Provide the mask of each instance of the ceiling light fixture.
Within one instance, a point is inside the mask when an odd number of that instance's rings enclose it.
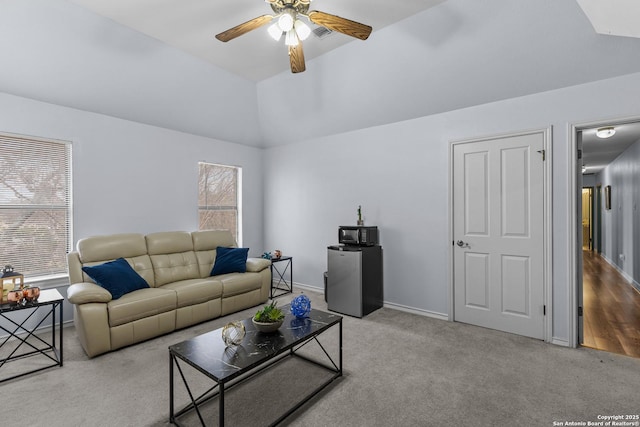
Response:
[[[311,30],[308,25],[307,25],[302,21],[298,19],[295,22],[294,27],[299,39],[303,41],[306,40],[311,33]]]
[[[297,46],[299,42],[298,37],[295,31],[291,30],[286,33],[285,40],[285,45],[290,46]]]
[[[277,23],[273,23],[268,29],[268,33],[275,41],[279,41],[282,36],[283,32],[279,25]]]
[[[312,32],[310,26],[298,18],[303,18],[321,28],[325,28],[327,32],[334,31],[362,40],[366,40],[372,32],[372,27],[349,19],[315,10],[309,10],[312,0],[264,0],[271,8],[274,14],[264,14],[220,33],[215,36],[220,41],[227,42],[258,28],[269,24],[268,33],[274,40],[280,41],[284,34],[285,44],[288,49],[290,65],[292,73],[304,72],[306,68],[302,43]]]
[[[602,139],[609,138],[614,135],[616,131],[614,127],[610,126],[609,127],[597,128],[596,133],[597,137],[602,138]]]

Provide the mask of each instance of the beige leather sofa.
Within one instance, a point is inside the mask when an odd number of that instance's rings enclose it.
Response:
[[[211,319],[264,303],[268,299],[271,281],[270,261],[259,258],[247,258],[247,273],[232,273],[210,276],[218,246],[237,247],[236,242],[228,230],[211,230],[194,232],[163,232],[146,235],[138,234],[121,234],[84,238],[77,243],[77,250],[68,254],[70,285],[67,292],[68,299],[74,306],[74,321],[78,337],[87,355],[91,357],[142,341]],[[113,301],[111,293],[99,286],[83,272],[82,267],[101,264],[121,257],[125,258],[135,271],[146,280],[150,287],[133,291]]]

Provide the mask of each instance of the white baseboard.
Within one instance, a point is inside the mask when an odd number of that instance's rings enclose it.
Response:
[[[604,254],[600,254],[603,259],[611,266],[618,271],[629,284],[640,291],[640,285],[619,266],[606,256]]]
[[[551,343],[557,345],[567,347],[574,347],[572,346],[571,346],[568,340],[554,337],[551,339]]]
[[[384,307],[414,314],[433,318],[448,321],[448,314],[440,313],[394,303],[386,301],[382,302]],[[324,294],[324,289],[316,286],[313,286],[301,283],[294,282],[294,293],[297,288],[303,291],[317,292],[322,295]]]
[[[324,293],[324,289],[316,286],[313,286],[300,283],[294,282],[294,290],[295,292],[295,288],[300,288],[303,290],[309,291],[316,292],[323,295]]]
[[[447,314],[435,312],[431,311],[403,305],[385,301],[384,303],[384,307],[422,316],[448,321],[449,319]]]

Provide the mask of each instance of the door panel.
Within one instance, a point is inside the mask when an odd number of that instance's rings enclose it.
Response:
[[[528,202],[530,197],[529,193],[528,176],[528,149],[523,147],[512,149],[506,149],[501,151],[502,158],[501,161],[501,191],[500,198],[502,202],[502,236],[527,237],[529,234],[529,220],[528,215],[529,209]]]
[[[489,213],[487,201],[488,183],[488,153],[484,152],[473,153],[465,154],[464,168],[465,184],[464,188],[467,193],[465,196],[466,201],[465,210],[465,235],[487,235],[489,227]]]
[[[487,254],[467,253],[465,257],[466,268],[465,283],[465,306],[483,309],[489,309],[489,284],[488,277],[489,269],[488,263],[489,259]]]
[[[537,152],[544,149],[544,134],[542,132],[473,142],[453,144],[453,230],[456,243],[454,253],[454,320],[537,338],[544,338],[544,172],[542,155]]]
[[[502,256],[502,276],[501,280],[502,288],[502,310],[503,314],[509,314],[527,316],[530,314],[530,309],[529,298],[530,293],[529,284],[529,278],[530,274],[528,270],[529,261],[529,257],[507,256]]]

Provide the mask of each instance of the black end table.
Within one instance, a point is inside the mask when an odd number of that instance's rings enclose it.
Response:
[[[41,355],[53,362],[44,366],[34,363],[35,368],[31,370],[15,370],[15,374],[9,373],[9,376],[0,378],[0,383],[16,378],[56,366],[63,367],[63,303],[64,299],[57,289],[46,289],[41,291],[38,300],[28,302],[24,305],[5,303],[0,305],[0,329],[9,334],[0,341],[0,348],[7,346],[10,350],[8,355],[0,359],[0,369],[5,372],[13,367],[7,362],[22,360],[24,366],[28,366],[29,362],[25,357]],[[34,333],[48,319],[51,319],[51,339],[50,343]],[[17,341],[17,345],[12,349],[7,345],[12,337],[12,342]],[[14,325],[13,331],[2,326],[8,324]],[[55,313],[57,309],[59,316],[56,326]],[[56,329],[58,329],[59,341],[56,340]],[[44,312],[44,315],[37,314]]]
[[[272,299],[293,292],[292,267],[292,256],[281,256],[280,258],[271,258],[271,269],[272,279],[270,291],[270,298]],[[283,266],[278,267],[277,264],[282,262],[286,264]],[[287,270],[289,278],[286,278]]]

